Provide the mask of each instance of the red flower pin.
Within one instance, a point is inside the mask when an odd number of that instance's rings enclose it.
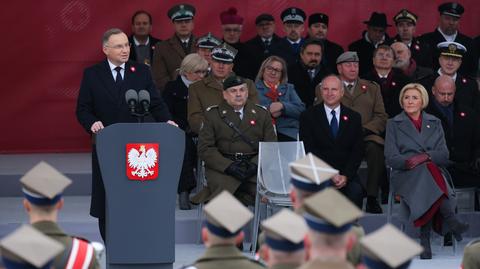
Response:
[[[392,86],[396,86],[396,82],[393,81],[391,84]]]
[[[462,78],[462,82],[465,83],[467,82],[467,79],[466,78]]]
[[[463,117],[467,116],[466,115],[466,113],[464,112],[460,112],[460,116]]]
[[[348,117],[345,115],[341,118],[345,121],[348,121]]]
[[[151,49],[154,50],[155,50],[155,46],[151,46]]]
[[[419,44],[418,46],[416,43],[415,48],[416,50],[420,50]]]
[[[254,126],[255,124],[256,126],[256,121],[254,120],[250,120],[250,125]]]
[[[137,69],[133,66],[130,67],[131,72],[135,72],[136,70]]]
[[[361,89],[364,94],[367,90],[367,86],[366,85],[362,85],[361,88]]]
[[[282,96],[284,94],[282,92],[278,92],[278,96]]]

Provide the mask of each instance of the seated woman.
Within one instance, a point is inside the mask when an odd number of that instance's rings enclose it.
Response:
[[[194,82],[202,79],[208,73],[208,62],[198,54],[193,53],[186,56],[183,60],[179,69],[179,74],[176,80],[167,83],[163,92],[163,97],[168,107],[173,119],[186,134],[185,141],[186,142],[184,160],[178,187],[179,207],[182,210],[192,209],[189,202],[189,194],[196,184],[195,177],[193,171],[196,164],[196,148],[193,141],[193,135],[188,124],[187,117],[188,87]]]
[[[433,226],[435,231],[442,234],[451,230],[457,241],[462,240],[462,234],[468,229],[469,225],[459,221],[455,214],[455,199],[450,176],[445,168],[448,164],[449,153],[447,148],[441,123],[439,119],[422,111],[428,104],[428,94],[424,87],[416,83],[411,83],[403,87],[400,93],[399,101],[403,111],[388,121],[386,131],[385,152],[386,164],[392,167],[391,178],[391,183],[395,193],[401,197],[401,207],[403,215],[413,222],[416,227],[420,227],[420,238],[424,251],[421,255],[421,259],[431,259],[432,255],[430,245],[430,232]]]
[[[269,56],[262,64],[256,78],[256,87],[259,93],[259,100],[261,105],[266,107],[271,113],[273,122],[276,127],[278,141],[293,141],[297,139],[299,128],[299,119],[301,112],[305,110],[305,106],[297,94],[292,84],[287,83],[287,69],[285,61],[281,58],[277,56]]]

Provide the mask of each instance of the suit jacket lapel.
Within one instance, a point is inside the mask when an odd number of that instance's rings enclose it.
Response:
[[[112,100],[116,102],[118,98],[118,91],[115,86],[115,82],[107,60],[105,60],[103,65],[101,68],[101,72],[99,72],[101,79],[102,83],[103,83],[108,94]]]
[[[333,141],[334,139],[332,134],[331,131],[327,116],[324,108],[324,104],[323,102],[316,106],[317,108],[318,114],[321,116],[319,117],[320,123],[320,128],[323,128],[325,133],[327,133],[329,138]]]
[[[339,139],[342,134],[343,136],[344,131],[347,127],[348,121],[348,117],[345,112],[345,107],[341,105],[340,108],[340,114],[337,119],[339,125],[339,129],[337,134],[336,139]]]
[[[411,121],[405,113],[406,112],[401,112],[403,113],[399,114],[400,118],[400,122],[399,126],[400,131],[410,137],[419,145],[423,148],[424,144],[424,140]],[[422,121],[422,130],[420,131],[423,131],[425,120],[424,118]]]
[[[431,116],[427,114],[422,112],[422,125],[420,134],[423,140],[425,146],[425,143],[426,145],[428,140],[435,132],[432,127],[432,125]]]
[[[255,107],[247,103],[244,108],[243,113],[243,118],[240,123],[240,130],[243,132],[245,132],[254,125],[256,124],[256,114],[257,112]]]

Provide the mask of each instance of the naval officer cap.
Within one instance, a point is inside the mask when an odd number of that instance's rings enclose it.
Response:
[[[64,189],[71,184],[71,180],[47,163],[42,161],[29,170],[20,180],[23,187],[22,190],[26,199],[33,204],[41,206],[46,206],[56,204],[61,199]]]
[[[212,49],[216,47],[221,45],[222,41],[217,38],[211,34],[211,32],[208,33],[208,34],[198,38],[196,45],[197,47],[202,48]]]
[[[463,57],[467,50],[465,46],[459,43],[455,42],[453,42],[445,41],[438,44],[437,47],[440,51],[440,55],[461,58]]]
[[[290,7],[286,9],[281,13],[281,18],[283,23],[294,23],[303,24],[306,18],[306,13],[301,9],[294,7]]]
[[[211,55],[212,59],[216,60],[217,61],[229,64],[229,63],[233,63],[233,62],[238,51],[234,48],[226,43],[223,43],[221,46],[215,47],[212,51]]]
[[[412,259],[423,251],[423,248],[416,242],[407,236],[391,224],[387,224],[379,229],[363,237],[360,242],[361,245],[364,250],[363,259],[365,265],[370,269],[385,269],[394,268],[403,269],[408,267]]]
[[[191,20],[194,16],[196,11],[194,6],[193,6],[189,4],[178,4],[169,9],[167,14],[169,18],[173,21]]]
[[[265,243],[271,248],[275,250],[287,252],[293,252],[304,248],[304,239],[308,229],[304,220],[301,216],[288,209],[282,209],[278,213],[262,222],[262,227],[266,234]]]
[[[359,58],[357,52],[353,51],[347,51],[338,56],[337,61],[336,59],[336,64],[340,64],[346,62],[359,62]]]
[[[317,232],[327,234],[341,234],[349,231],[354,221],[363,215],[362,211],[355,206],[352,202],[341,193],[333,188],[328,188],[315,194],[304,201],[304,208],[305,210],[304,217],[310,229]]]
[[[329,20],[329,16],[323,13],[313,13],[315,14],[311,14],[308,19],[308,24],[309,28],[312,24],[318,23],[322,23],[326,25],[328,28]]]
[[[317,192],[326,188],[332,185],[331,179],[334,175],[338,174],[338,170],[333,168],[325,162],[317,157],[311,153],[309,153],[304,157],[302,158],[290,163],[289,165],[291,177],[291,184],[296,188],[303,191],[312,192]]]
[[[438,10],[441,15],[448,15],[453,17],[460,18],[461,16],[464,12],[464,8],[461,4],[454,2],[447,2],[440,5],[439,4]]]
[[[237,235],[245,224],[253,218],[253,214],[240,202],[232,195],[227,191],[223,191],[207,204],[204,209],[206,216],[206,226],[209,231],[217,236],[225,238],[229,238]]]
[[[409,22],[415,25],[416,25],[418,17],[417,15],[413,13],[406,9],[402,9],[395,15],[393,19],[396,25],[397,23],[404,21]]]
[[[3,262],[6,268],[20,268],[24,269],[29,268],[50,268],[54,258],[64,250],[64,246],[58,242],[45,235],[41,232],[29,225],[24,225],[0,240],[0,249]]]

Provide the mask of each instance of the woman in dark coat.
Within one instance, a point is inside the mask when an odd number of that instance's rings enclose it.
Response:
[[[391,183],[395,193],[401,197],[401,204],[402,214],[414,223],[415,227],[420,227],[420,238],[424,251],[421,256],[422,259],[431,259],[430,236],[432,225],[435,231],[441,233],[451,231],[459,242],[462,238],[462,234],[468,229],[468,225],[459,221],[455,214],[455,198],[450,176],[445,168],[448,164],[449,153],[446,144],[441,122],[438,118],[422,111],[428,104],[428,94],[424,87],[416,83],[411,83],[402,88],[399,99],[403,112],[387,121],[385,148],[386,163],[392,168],[391,177]]]
[[[168,107],[173,119],[186,134],[186,140],[184,160],[178,187],[179,206],[181,210],[187,210],[191,209],[189,201],[189,194],[196,184],[195,177],[193,171],[196,164],[196,148],[193,141],[193,134],[190,130],[187,119],[188,88],[190,84],[203,78],[208,73],[208,62],[198,54],[193,53],[186,56],[183,60],[179,69],[179,74],[176,80],[167,83],[163,92],[163,97]]]

